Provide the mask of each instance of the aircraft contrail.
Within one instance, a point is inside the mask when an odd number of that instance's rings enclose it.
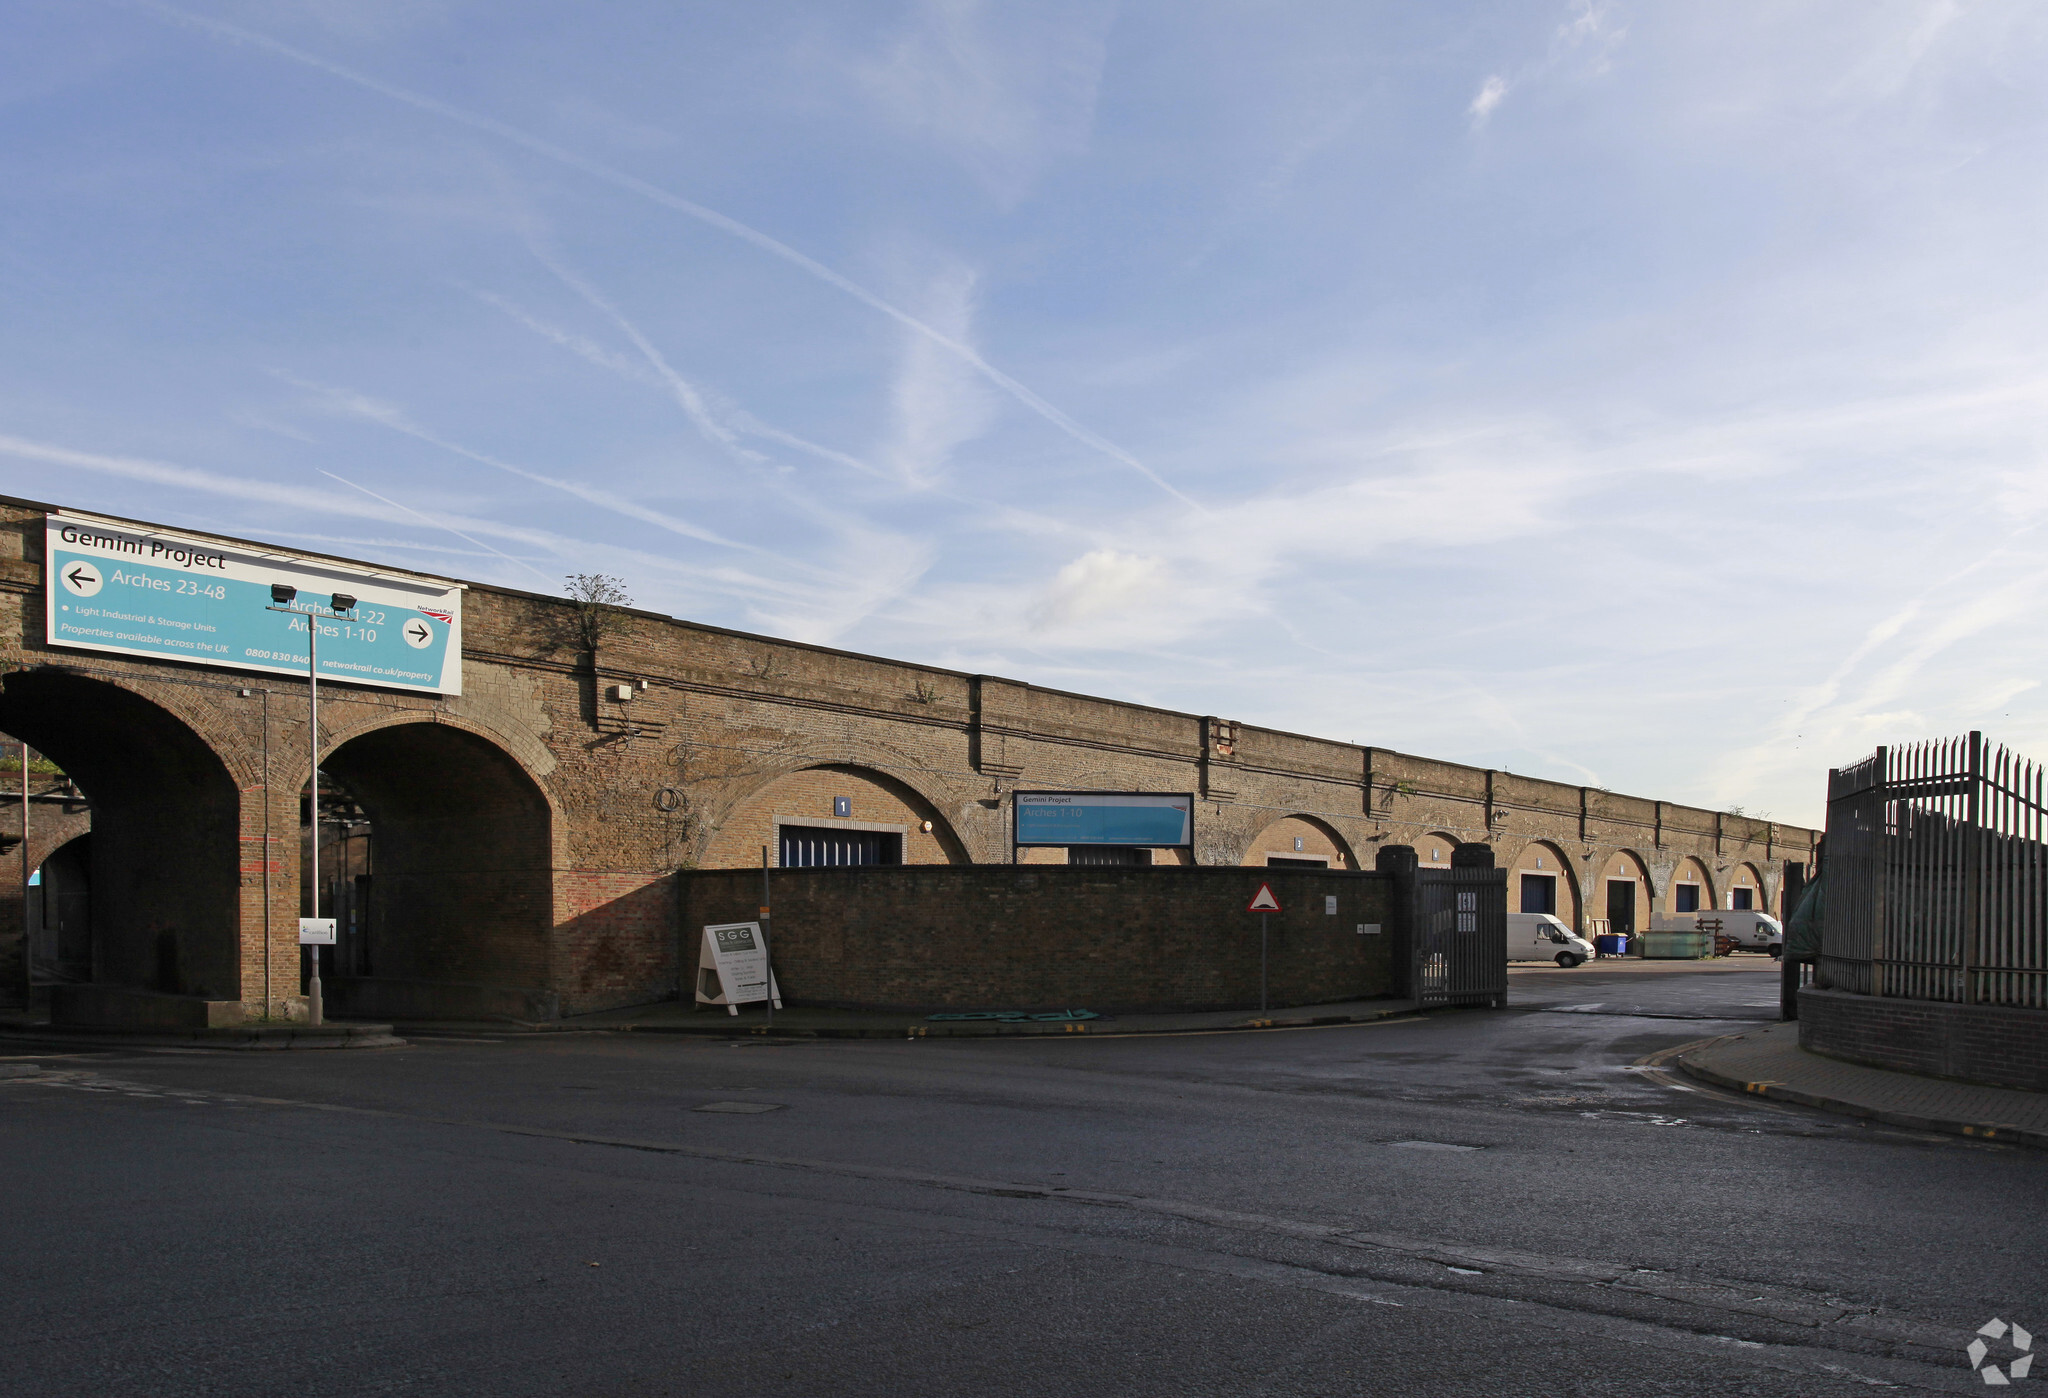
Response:
[[[1079,423],[1016,379],[996,368],[971,347],[943,333],[817,260],[746,224],[609,165],[585,157],[497,120],[395,85],[228,22],[192,13],[159,0],[130,0],[134,4],[185,25],[261,49],[426,112],[491,135],[698,220],[793,265],[946,349],[1035,413],[1077,441],[1130,468],[1182,503],[1201,510],[1197,503],[1127,451]]]

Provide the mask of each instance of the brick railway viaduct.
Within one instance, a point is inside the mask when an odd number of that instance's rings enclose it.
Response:
[[[672,997],[694,974],[694,942],[681,938],[678,870],[756,865],[783,823],[892,833],[907,864],[1011,862],[1008,795],[1018,788],[1195,792],[1195,849],[1159,855],[1210,866],[1321,858],[1334,870],[1370,869],[1381,845],[1412,844],[1426,865],[1462,841],[1489,841],[1504,868],[1556,879],[1558,915],[1576,924],[1604,914],[1609,881],[1633,881],[1642,911],[1668,911],[1687,884],[1710,909],[1745,888],[1756,907],[1776,907],[1788,864],[1810,861],[1815,831],[1164,710],[724,630],[634,610],[616,613],[594,652],[571,601],[472,584],[464,606],[463,694],[448,698],[322,682],[322,768],[350,790],[374,822],[375,871],[367,977],[338,988],[342,1002],[379,1015],[570,1014]],[[301,797],[307,773],[306,686],[278,676],[53,648],[43,643],[43,505],[0,498],[0,730],[55,760],[90,803],[91,983],[66,992],[78,1017],[121,1020],[161,995],[206,1003],[209,1023],[300,1015]],[[31,996],[18,893],[0,943],[0,998]],[[81,827],[49,824],[38,806],[32,860]],[[1064,860],[1064,851],[1030,850],[1026,861]]]

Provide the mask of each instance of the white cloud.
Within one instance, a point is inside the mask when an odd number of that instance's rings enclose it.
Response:
[[[855,69],[864,88],[894,120],[953,153],[1000,201],[1015,202],[1054,158],[1086,148],[1105,51],[1104,38],[1111,10],[1082,0],[1044,0],[1031,6],[1001,6],[985,0],[916,0],[910,17],[884,52]]]
[[[1513,89],[1533,82],[1553,81],[1562,75],[1595,76],[1608,72],[1613,55],[1626,37],[1626,27],[1615,22],[1614,5],[1603,0],[1572,0],[1565,19],[1557,26],[1543,55],[1508,71],[1488,74],[1466,110],[1474,129],[1484,125]]]
[[[1073,628],[1079,623],[1094,621],[1110,612],[1126,612],[1157,597],[1167,581],[1164,560],[1101,549],[1089,552],[1060,569],[1054,580],[1029,607],[1029,622],[1033,631],[1042,632]]]
[[[1485,79],[1468,107],[1468,113],[1475,125],[1484,123],[1505,98],[1509,87],[1508,81],[1497,73]]]
[[[944,353],[923,336],[907,334],[902,339],[899,362],[890,388],[891,436],[873,453],[903,484],[914,487],[930,486],[945,473],[955,448],[982,435],[995,418],[997,403],[984,382],[952,356]],[[964,265],[944,268],[930,278],[921,308],[921,316],[961,343],[971,343],[976,274]]]

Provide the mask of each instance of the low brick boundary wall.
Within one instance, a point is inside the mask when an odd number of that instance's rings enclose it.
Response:
[[[1267,868],[928,865],[772,871],[772,955],[785,1003],[844,1008],[939,1010],[1091,1008],[1098,1011],[1161,1012],[1256,1008],[1259,1002],[1260,918],[1244,909],[1262,882],[1270,883],[1284,910],[1270,916],[1269,1004],[1274,1008],[1391,995],[1397,934],[1389,914],[1391,877],[1375,873]],[[756,920],[763,878],[756,869],[685,871],[681,882],[683,995],[692,997],[704,925]],[[1378,935],[1359,935],[1359,924],[1379,925]]]
[[[1859,995],[1841,991],[1806,988],[1799,993],[1799,1040],[1801,1048],[1850,1062],[1993,1086],[2048,1092],[2048,1011]]]

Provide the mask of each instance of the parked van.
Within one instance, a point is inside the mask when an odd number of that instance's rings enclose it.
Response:
[[[1776,958],[1782,955],[1783,927],[1773,916],[1759,910],[1703,910],[1698,913],[1658,918],[1654,930],[1695,931],[1731,938],[1739,949],[1763,951]]]
[[[1507,919],[1507,961],[1553,961],[1565,968],[1576,967],[1592,957],[1594,949],[1590,943],[1572,933],[1569,927],[1553,914],[1509,913]]]

